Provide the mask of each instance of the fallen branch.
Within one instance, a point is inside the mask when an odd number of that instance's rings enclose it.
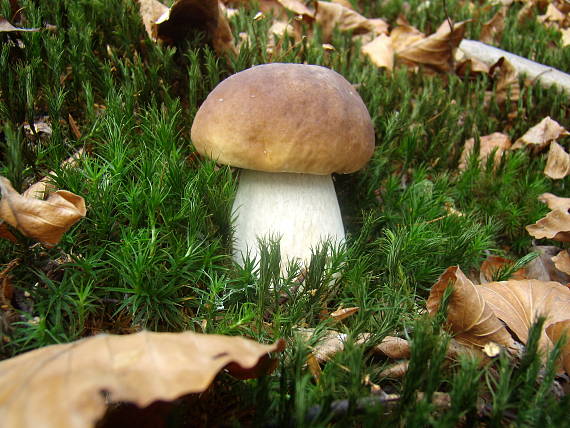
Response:
[[[525,58],[480,42],[471,40],[463,39],[458,48],[464,53],[467,58],[478,60],[490,66],[495,63],[502,57],[509,61],[513,66],[518,74],[523,74],[534,81],[538,81],[543,85],[548,87],[554,86],[570,94],[570,75],[552,67],[538,63]]]

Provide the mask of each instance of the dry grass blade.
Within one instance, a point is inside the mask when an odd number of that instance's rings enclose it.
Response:
[[[49,346],[0,362],[0,416],[3,426],[16,427],[74,428],[92,427],[105,412],[106,402],[128,402],[144,407],[158,400],[169,401],[186,394],[202,392],[208,387],[219,371],[227,366],[230,371],[235,368],[240,376],[264,374],[270,367],[267,353],[282,350],[282,343],[263,345],[246,338],[196,334],[192,332],[176,333],[163,333],[142,332],[135,334],[119,336],[101,335],[67,344]]]
[[[432,316],[438,312],[446,287],[451,286],[453,290],[448,302],[446,328],[454,334],[454,339],[461,343],[481,348],[492,341],[508,348],[514,348],[513,339],[502,323],[497,318],[481,292],[481,286],[474,285],[456,265],[447,269],[440,277],[437,283],[432,288],[427,303],[427,309]]]

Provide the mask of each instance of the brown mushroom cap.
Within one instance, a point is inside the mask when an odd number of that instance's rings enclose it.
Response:
[[[198,152],[221,163],[254,170],[270,172],[289,172],[314,174],[349,173],[360,169],[370,158],[374,149],[374,131],[370,116],[362,100],[350,83],[339,74],[327,68],[311,65],[274,63],[256,66],[231,76],[219,84],[209,95],[197,113],[191,131],[191,138]]]

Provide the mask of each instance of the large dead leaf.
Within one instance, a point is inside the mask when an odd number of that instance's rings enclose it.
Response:
[[[570,155],[565,151],[563,147],[554,141],[550,145],[550,149],[548,154],[547,161],[544,171],[545,175],[552,179],[561,179],[565,177],[570,174]]]
[[[442,23],[435,33],[425,38],[420,38],[419,34],[415,34],[416,41],[408,45],[404,43],[398,42],[394,43],[397,58],[409,63],[428,65],[440,71],[450,71],[453,58],[453,52],[457,47],[463,38],[467,21],[460,22],[455,24],[451,27],[447,20]],[[415,39],[410,35],[406,37],[408,43]],[[396,36],[401,39],[401,35]]]
[[[110,402],[129,402],[143,408],[156,401],[169,401],[186,394],[203,392],[224,367],[241,378],[253,377],[267,372],[272,367],[267,353],[282,350],[283,344],[263,345],[245,338],[214,335],[204,335],[191,332],[177,333],[140,332],[128,335],[100,335],[67,344],[49,346],[0,362],[0,419],[2,426],[23,428],[27,427],[64,428],[93,427],[105,412],[106,404]]]
[[[474,285],[456,265],[447,269],[432,288],[427,303],[427,309],[432,316],[438,312],[446,287],[451,286],[453,291],[449,299],[447,311],[446,328],[454,334],[454,339],[460,343],[476,347],[483,348],[488,342],[494,342],[511,349],[515,347],[514,340],[486,302],[481,292],[481,286]]]
[[[505,22],[506,14],[508,9],[505,7],[501,7],[497,12],[490,20],[483,24],[481,30],[479,38],[481,42],[493,45],[499,42],[502,36],[505,26]]]
[[[499,164],[504,152],[510,148],[511,144],[509,136],[502,133],[496,132],[492,134],[480,137],[479,161],[483,164],[489,156],[495,151],[493,163],[495,166]],[[471,138],[466,140],[459,164],[459,170],[465,170],[467,166],[467,161],[472,154],[475,146],[475,138]]]
[[[171,43],[187,38],[193,32],[200,32],[205,35],[206,42],[210,43],[218,54],[237,52],[229,24],[220,7],[218,0],[179,0],[169,9],[156,0],[139,0],[140,12],[146,30],[151,39]]]
[[[512,148],[513,149],[517,149],[528,146],[538,151],[544,149],[550,142],[555,141],[560,137],[570,135],[567,130],[548,116],[531,128],[522,136],[516,141]]]
[[[563,242],[570,242],[570,198],[558,198],[550,194],[543,194],[538,197],[542,202],[546,202],[551,210],[545,217],[537,221],[535,224],[526,226],[527,232],[536,239],[544,239],[542,238],[552,239]]]
[[[528,330],[540,315],[546,317],[545,327],[557,322],[570,319],[570,289],[556,282],[549,282],[534,280],[510,280],[481,285],[480,293],[496,316],[508,326],[509,330],[515,333],[520,341],[526,344],[528,337]],[[540,341],[541,348],[545,350],[550,349],[552,344],[544,331]]]
[[[62,190],[51,193],[46,201],[20,195],[6,178],[0,176],[0,189],[2,196],[0,203],[0,218],[7,223],[18,230],[24,235],[37,240],[48,246],[56,245],[67,230],[86,215],[85,202],[83,198],[70,192]]]
[[[388,24],[381,19],[369,19],[359,14],[353,10],[343,6],[340,4],[321,1],[316,1],[315,21],[322,28],[323,40],[326,42],[330,41],[334,29],[337,28],[342,32],[351,32],[356,35],[358,34],[371,33],[374,35],[387,34],[388,30]]]
[[[370,59],[372,63],[381,68],[385,68],[391,71],[393,70],[394,58],[394,50],[392,40],[389,36],[382,34],[370,42],[362,46],[361,50],[363,54],[367,55]]]
[[[551,341],[554,343],[558,341],[563,337],[565,338],[565,343],[562,349],[562,353],[561,354],[563,367],[567,374],[570,374],[570,320],[566,320],[551,324],[551,325],[546,328],[546,333]]]

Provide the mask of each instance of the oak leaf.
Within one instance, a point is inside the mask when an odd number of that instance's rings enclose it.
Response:
[[[64,233],[78,221],[86,215],[85,201],[82,197],[68,191],[61,190],[51,193],[45,201],[21,195],[13,188],[9,180],[0,176],[0,189],[2,197],[0,201],[0,219],[4,221],[19,231],[24,235],[39,241],[48,246],[56,245]]]
[[[129,402],[143,408],[156,401],[171,401],[185,394],[202,392],[209,386],[216,375],[224,368],[241,379],[266,373],[272,366],[267,353],[282,350],[283,344],[263,345],[245,338],[216,335],[204,335],[191,332],[177,333],[156,333],[143,331],[135,334],[118,336],[114,335],[99,335],[68,344],[54,345],[43,348],[0,362],[0,418],[3,426],[12,427],[78,428],[94,426],[104,414],[107,402]]]

